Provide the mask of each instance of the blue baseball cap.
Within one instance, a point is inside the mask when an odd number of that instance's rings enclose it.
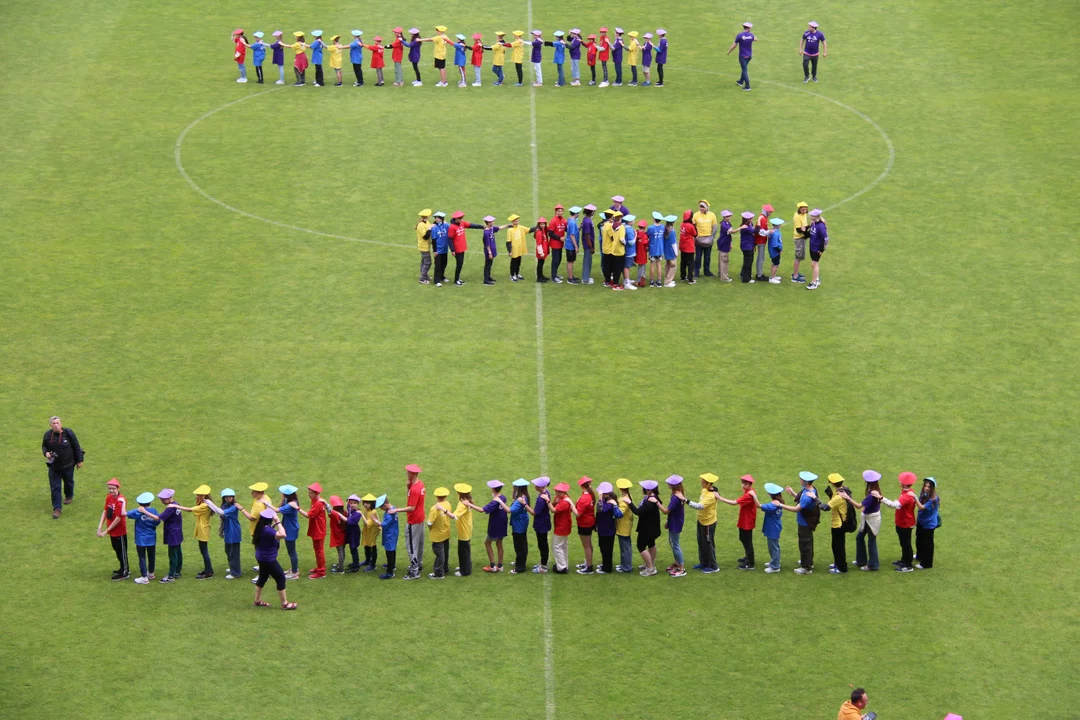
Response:
[[[770,224],[774,226],[778,226],[783,225],[785,221],[783,219],[779,218],[771,218],[769,222],[770,222]]]
[[[668,215],[663,218],[667,222],[675,222],[679,219],[674,215]]]
[[[652,217],[656,220],[663,220],[664,216],[658,211],[653,211],[652,213]]]
[[[142,492],[136,499],[137,503],[142,505],[153,503],[155,496],[150,492]]]
[[[529,481],[523,478],[518,479],[513,481],[512,484],[515,487],[526,487],[530,485]]]
[[[768,483],[768,482],[764,484],[764,490],[770,495],[782,493],[783,488],[775,483]]]
[[[802,471],[799,473],[799,477],[802,481],[809,482],[813,482],[818,479],[817,475],[811,472],[807,471]]]
[[[376,508],[382,507],[382,505],[386,502],[387,498],[387,494],[382,494],[376,498],[375,503]]]
[[[281,493],[285,495],[293,494],[297,492],[297,488],[294,486],[289,484],[285,484],[278,488]]]

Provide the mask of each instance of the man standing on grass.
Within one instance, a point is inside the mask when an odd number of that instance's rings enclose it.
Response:
[[[50,430],[45,432],[42,441],[42,452],[46,460],[53,510],[52,519],[58,519],[61,515],[61,505],[71,504],[74,492],[74,470],[83,466],[84,453],[74,432],[69,428],[63,427],[61,419],[54,415],[50,420]],[[60,496],[63,489],[63,498]]]
[[[824,34],[819,31],[817,22],[811,21],[808,26],[808,30],[803,33],[799,50],[802,57],[802,65],[804,73],[804,84],[812,80],[817,83],[817,71],[820,45],[820,57],[827,57],[827,45]]]
[[[785,490],[793,496],[799,508],[797,515],[798,535],[798,543],[800,555],[799,566],[793,572],[801,575],[812,574],[814,562],[814,539],[813,534],[820,520],[820,509],[817,494],[812,484],[818,476],[808,471],[801,471],[799,475],[802,487],[800,493],[795,493],[789,485]]]
[[[406,466],[407,478],[407,497],[406,506],[397,511],[406,513],[407,523],[406,544],[410,562],[409,567],[403,579],[408,580],[417,579],[421,576],[424,544],[425,502],[425,487],[418,477],[421,471],[419,465],[411,464]]]
[[[748,73],[748,65],[752,58],[752,45],[757,39],[751,31],[752,23],[746,21],[743,25],[743,31],[736,36],[734,41],[727,51],[728,56],[737,46],[739,49],[739,59],[741,70],[741,75],[736,84],[742,86],[745,91],[750,91],[751,89]]]

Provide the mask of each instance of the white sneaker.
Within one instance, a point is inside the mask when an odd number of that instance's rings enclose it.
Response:
[[[137,584],[149,584],[149,579],[145,577],[138,577],[133,580]]]
[[[279,80],[275,82],[275,84],[280,85],[284,85],[285,83],[285,81],[279,79]]]
[[[677,284],[673,281],[671,282],[665,283],[664,287],[667,288],[675,288]]]
[[[557,277],[552,278],[553,282],[557,284],[561,284],[564,280],[560,277],[556,276]]]
[[[751,278],[748,282],[748,284],[753,284],[757,281],[753,278]]]
[[[636,285],[628,281],[624,282],[624,289],[630,290],[634,290],[638,289]]]
[[[475,82],[470,85],[473,87],[481,87],[481,83],[477,82]]]
[[[809,290],[814,290],[818,288],[820,283],[816,282],[811,282],[806,285],[806,289]]]
[[[252,571],[257,573],[258,571],[259,573],[259,567],[260,566],[257,565],[253,566]]]
[[[414,81],[413,80],[412,85],[418,87],[422,86],[422,81]]]
[[[225,580],[230,580],[235,579],[237,578],[230,573],[226,573],[225,578]]]
[[[814,571],[799,567],[794,570],[795,574],[805,575],[812,574]]]
[[[602,88],[610,86],[609,85],[609,83],[605,81],[601,82],[600,82],[598,87]]]
[[[765,573],[768,574],[778,573],[782,571],[778,568],[773,568],[769,566],[766,566],[764,570]]]
[[[782,280],[778,277],[773,277],[769,279],[769,283],[772,284],[781,284]]]
[[[245,83],[247,82],[246,78],[239,78],[235,81],[238,83]]]
[[[587,282],[583,284],[587,284],[590,285],[594,284],[594,279],[590,278],[589,278]]]
[[[639,575],[645,577],[656,575],[659,571],[654,567],[651,569],[644,569],[639,572]]]

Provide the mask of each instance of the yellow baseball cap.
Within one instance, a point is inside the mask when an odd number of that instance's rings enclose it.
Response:
[[[198,495],[208,495],[212,492],[210,486],[203,484],[196,488],[193,492],[193,494]]]
[[[719,479],[718,476],[712,473],[705,473],[700,475],[700,478],[711,484],[715,485]]]
[[[840,474],[836,473],[832,473],[828,475],[828,481],[833,484],[842,484],[845,480]]]
[[[263,482],[259,482],[249,486],[248,490],[259,492],[265,492],[269,487],[267,483]]]
[[[512,221],[520,219],[520,215],[516,214],[511,214],[507,219],[508,221]]]
[[[300,31],[297,31],[293,33],[294,37],[299,38],[304,36],[304,32]]]
[[[436,497],[444,497],[448,496],[449,492],[447,488],[443,487],[439,487],[435,489],[434,493]]]
[[[628,489],[632,487],[632,482],[625,478],[620,478],[616,480],[616,487],[620,489]]]
[[[362,501],[373,502],[377,500],[376,496],[370,493],[369,493],[364,496],[363,495]]]
[[[432,210],[430,208],[426,208],[422,210],[417,214],[421,217],[427,217],[431,215],[432,214]]]
[[[497,31],[494,33],[498,36],[505,36],[505,31]]]
[[[524,31],[518,30],[517,31],[513,31],[513,35],[517,37],[520,37],[524,35]]]
[[[629,34],[629,36],[633,38],[637,38],[639,35],[640,34],[636,31],[631,31]]]
[[[447,27],[442,25],[439,25],[434,28],[439,32],[445,32],[447,31]]]
[[[471,493],[472,489],[471,485],[463,483],[459,483],[454,485],[454,490],[460,493]]]
[[[801,202],[797,203],[797,208],[808,208],[808,204],[805,202]]]

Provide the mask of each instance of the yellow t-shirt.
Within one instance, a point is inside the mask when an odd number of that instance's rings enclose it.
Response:
[[[329,54],[329,64],[332,69],[340,69],[342,66],[342,58],[341,49],[335,45],[331,44],[326,47]]]
[[[692,216],[692,221],[696,227],[697,237],[707,237],[712,235],[713,229],[718,224],[716,215],[710,211],[703,213],[699,211]]]
[[[622,518],[617,518],[615,522],[616,526],[616,535],[626,537],[631,535],[633,523],[633,515],[629,508],[630,502],[623,496],[618,497],[618,508],[623,514]]]
[[[832,512],[830,528],[841,528],[849,510],[849,504],[841,493],[836,491],[831,499],[829,500],[828,505]]]
[[[430,238],[425,238],[425,235],[429,232],[432,225],[428,220],[422,220],[416,225],[417,246],[419,251],[423,252],[427,252],[431,250],[431,243]]]
[[[430,538],[432,542],[439,542],[450,539],[450,519],[444,512],[450,512],[450,505],[444,500],[433,505],[429,512],[427,520],[430,526]],[[440,513],[440,509],[444,511]]]
[[[434,46],[434,59],[445,59],[447,50],[446,49],[448,38],[440,32],[433,38]]]
[[[305,53],[305,47],[303,43],[297,42],[292,44],[284,45],[284,47],[288,47],[294,50],[296,55],[298,56]]]
[[[634,66],[638,65],[641,52],[641,47],[637,40],[638,39],[632,39],[628,49],[629,65]]]
[[[361,513],[364,519],[363,526],[361,532],[361,545],[364,547],[372,547],[376,545],[376,541],[380,527],[378,515],[375,510],[371,510],[361,509]]]
[[[616,228],[610,223],[604,227],[603,236],[603,252],[613,256],[625,256],[625,232],[626,226],[621,224]]]
[[[522,257],[528,253],[528,249],[526,239],[528,232],[528,228],[519,224],[520,225],[507,227],[507,238],[511,244],[510,255],[513,258]]]
[[[195,521],[194,526],[194,539],[203,542],[208,542],[210,538],[210,520],[211,512],[209,506],[203,503],[192,506],[191,511]]]
[[[505,61],[505,47],[502,41],[497,40],[492,46],[492,66],[503,66]]]
[[[712,490],[702,490],[699,503],[704,507],[698,511],[698,523],[705,526],[716,524],[717,517],[716,512],[717,500]]]
[[[266,497],[265,494],[258,499],[254,500],[249,511],[255,518],[249,521],[250,525],[249,534],[253,535],[261,512],[267,508],[268,506],[265,501]]]
[[[809,224],[809,213],[801,214],[797,212],[795,213],[793,220],[795,231],[795,239],[801,239],[805,240],[806,238],[799,233],[798,230],[806,228]]]
[[[460,502],[454,512],[457,518],[456,523],[456,528],[457,536],[459,541],[467,541],[471,540],[473,529],[473,525],[472,510]]]
[[[524,44],[521,38],[517,38],[511,43],[512,49],[512,59],[514,63],[523,63],[524,57]]]

